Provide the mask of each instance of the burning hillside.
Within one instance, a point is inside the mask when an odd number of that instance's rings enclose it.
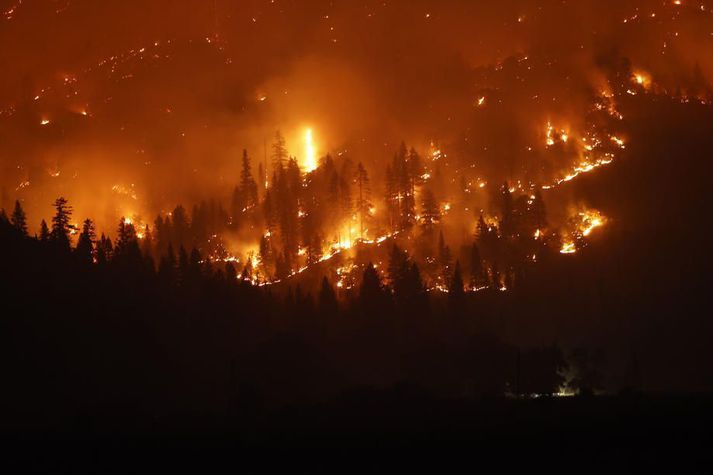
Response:
[[[561,337],[574,347],[581,340],[611,343],[621,361],[637,331],[666,323],[638,321],[640,308],[655,313],[675,300],[687,301],[686,288],[702,284],[698,264],[705,234],[699,230],[708,188],[701,157],[710,152],[710,117],[713,112],[713,5],[685,0],[570,1],[548,0],[489,2],[406,0],[353,2],[273,0],[262,1],[10,0],[0,3],[0,158],[0,233],[21,290],[39,278],[36,294],[49,295],[70,304],[64,284],[76,281],[97,292],[83,316],[102,312],[100,303],[111,301],[113,315],[141,317],[141,325],[155,324],[146,314],[181,315],[187,324],[179,329],[163,319],[155,331],[177,348],[192,341],[191,324],[205,332],[207,362],[214,353],[237,359],[233,344],[239,339],[248,354],[272,353],[261,346],[278,334],[297,335],[345,365],[364,350],[348,346],[368,337],[393,364],[367,377],[385,385],[405,376],[421,382],[424,354],[453,351],[454,361],[423,380],[456,394],[464,391],[472,347],[502,362],[480,390],[522,395],[505,362],[519,345],[545,345]],[[565,394],[593,383],[565,377],[561,355],[554,345],[530,354],[548,376],[533,394]],[[392,359],[408,349],[410,366]],[[504,346],[482,337],[494,334]]]

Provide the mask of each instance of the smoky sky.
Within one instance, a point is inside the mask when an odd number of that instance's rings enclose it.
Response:
[[[156,213],[178,203],[226,194],[237,178],[239,156],[246,147],[255,165],[263,160],[276,129],[283,130],[292,153],[300,155],[300,130],[312,126],[320,153],[345,154],[368,165],[375,176],[402,140],[422,150],[433,140],[460,152],[464,161],[477,161],[486,173],[516,179],[506,161],[536,139],[547,119],[577,126],[592,91],[603,87],[607,64],[624,61],[647,72],[664,88],[678,88],[713,79],[713,14],[707,2],[564,0],[477,1],[169,0],[11,0],[0,3],[0,146],[2,207],[18,198],[25,200],[32,219],[48,213],[51,200],[61,193],[75,202],[78,212],[107,220],[126,212]],[[473,104],[483,95],[488,95],[488,112],[478,115]]]

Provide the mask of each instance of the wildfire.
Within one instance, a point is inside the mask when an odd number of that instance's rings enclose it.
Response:
[[[352,263],[347,264],[347,265],[340,267],[336,270],[337,275],[337,279],[336,286],[340,289],[347,290],[351,289],[355,286],[356,280],[353,275],[360,270],[359,267]]]
[[[132,183],[130,187],[126,187],[120,184],[115,184],[117,185],[112,186],[112,191],[117,194],[130,197],[131,199],[136,200],[139,198],[134,190],[134,186]]]
[[[548,122],[546,129],[546,146],[550,146],[554,145],[554,137],[553,139],[554,127],[549,123]]]
[[[566,143],[569,141],[570,135],[567,131],[563,130],[556,130],[554,126],[549,122],[548,122],[546,126],[546,146],[549,147],[555,145],[557,137],[562,143]]]
[[[568,241],[563,243],[560,253],[565,254],[573,254],[577,252],[575,243],[571,241]]]
[[[445,154],[437,147],[433,141],[431,141],[430,146],[429,154],[430,156],[432,161],[437,161],[440,159],[445,157]]]
[[[304,138],[305,146],[305,158],[304,167],[307,173],[314,171],[317,167],[316,154],[314,145],[313,140],[313,132],[311,128],[307,128],[305,132]]]
[[[615,136],[612,136],[611,138],[612,142],[616,143],[621,149],[624,149],[625,147],[625,142],[621,139]]]
[[[651,85],[651,77],[647,73],[638,71],[639,72],[634,72],[633,77],[634,82],[645,89],[649,89]]]
[[[579,227],[579,230],[584,237],[586,237],[590,235],[594,229],[598,228],[604,225],[606,221],[606,219],[600,212],[595,210],[580,212],[579,215],[581,219],[581,223]]]
[[[594,210],[584,210],[576,213],[572,218],[574,229],[563,242],[559,253],[566,254],[573,254],[577,252],[577,244],[587,245],[583,240],[591,235],[594,230],[605,225],[606,219],[601,212]]]

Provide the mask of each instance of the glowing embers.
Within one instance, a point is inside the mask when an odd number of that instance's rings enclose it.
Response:
[[[430,157],[432,161],[437,161],[441,159],[446,157],[446,156],[438,146],[432,141],[431,141],[429,149],[429,157]]]
[[[541,186],[545,190],[553,188],[558,185],[572,180],[580,175],[591,171],[602,166],[610,164],[613,160],[613,156],[609,155],[592,162],[585,160],[575,167],[572,171],[562,178],[555,181],[554,184]]]
[[[602,227],[606,224],[607,220],[603,214],[597,210],[591,210],[587,209],[576,213],[570,220],[573,228],[569,235],[563,239],[560,253],[565,254],[572,254],[576,253],[578,249],[586,245],[584,238],[588,238],[595,230]]]
[[[135,186],[136,185],[132,184],[128,187],[121,184],[117,184],[112,186],[112,191],[116,194],[129,197],[133,200],[137,200],[138,198],[135,190]]]
[[[599,211],[595,210],[589,210],[578,213],[580,220],[579,228],[578,229],[582,236],[587,237],[596,229],[602,226],[606,223],[606,219]]]
[[[566,254],[573,254],[577,252],[576,245],[574,242],[570,241],[564,241],[561,248],[559,253]]]
[[[648,73],[641,71],[634,71],[632,78],[634,83],[639,86],[646,90],[647,90],[651,87],[652,81],[651,77]]]
[[[614,99],[615,95],[609,89],[605,89],[600,93],[599,97],[595,100],[594,107],[594,111],[602,111],[606,113],[609,117],[619,120],[623,120],[624,118],[622,114],[618,111],[616,103]]]
[[[21,0],[17,0],[17,2],[16,3],[12,5],[3,12],[5,19],[9,21],[13,19],[19,7],[22,5],[23,1]]]
[[[356,287],[358,279],[358,275],[362,272],[360,267],[352,263],[350,263],[336,269],[337,276],[337,280],[336,284],[337,288],[344,290],[349,290]]]
[[[19,191],[30,186],[30,184],[31,184],[29,180],[25,180],[21,182],[20,182],[18,186],[14,189],[17,191]]]
[[[583,174],[612,163],[615,158],[612,147],[604,147],[604,143],[595,133],[587,137],[581,138],[581,148],[579,152],[582,159],[562,177],[557,179],[552,184],[544,185],[541,188],[547,190],[572,180]],[[609,141],[612,145],[620,150],[626,149],[626,143],[618,136],[613,135],[609,137]]]
[[[548,121],[546,128],[546,139],[545,143],[547,147],[553,146],[559,141],[565,144],[569,141],[570,137],[569,133],[563,129],[558,130]]]

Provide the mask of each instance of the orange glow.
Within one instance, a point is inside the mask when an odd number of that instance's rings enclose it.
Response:
[[[311,128],[307,128],[304,134],[305,152],[305,158],[303,166],[306,172],[309,173],[313,171],[317,168],[317,164],[315,148],[313,138],[313,132]]]
[[[647,90],[650,88],[652,81],[651,77],[648,73],[640,71],[636,71],[633,75],[633,79],[636,84],[642,87]]]

